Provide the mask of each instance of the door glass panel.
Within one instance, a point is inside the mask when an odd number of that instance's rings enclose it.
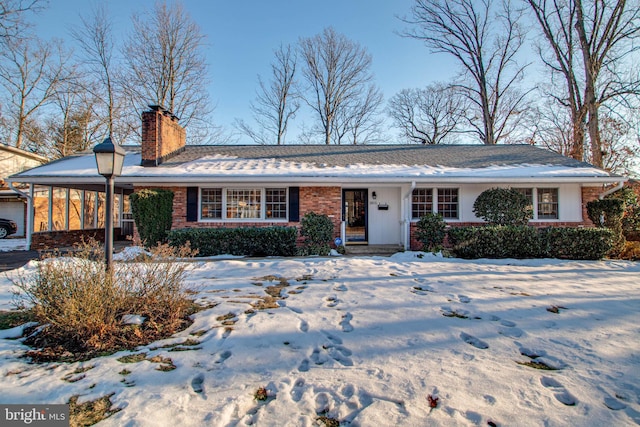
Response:
[[[347,243],[361,242],[363,243],[367,241],[367,194],[367,190],[344,190],[344,220],[346,224],[345,237]]]

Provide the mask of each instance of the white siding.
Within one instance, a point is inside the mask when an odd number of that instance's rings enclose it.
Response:
[[[555,220],[539,220],[542,222],[580,222],[583,220],[582,215],[582,196],[580,184],[558,184],[556,185],[548,183],[540,184],[533,183],[529,184],[521,184],[510,186],[515,188],[519,187],[524,188],[558,188],[559,219]],[[454,184],[450,185],[442,184],[417,184],[416,188],[459,188],[459,220],[447,220],[451,222],[481,222],[482,220],[476,217],[473,211],[473,206],[477,197],[485,190],[497,187],[496,185],[484,184]],[[408,212],[411,216],[411,200],[408,200]],[[403,192],[409,191],[410,187],[405,185]],[[509,186],[501,186],[507,189]]]

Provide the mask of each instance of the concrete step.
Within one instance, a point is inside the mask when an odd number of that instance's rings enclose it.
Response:
[[[395,253],[404,251],[403,247],[399,245],[374,245],[361,244],[357,245],[346,245],[345,247],[346,255],[377,256],[389,256],[395,254]]]

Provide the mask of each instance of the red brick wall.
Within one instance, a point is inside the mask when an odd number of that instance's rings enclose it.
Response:
[[[33,250],[44,250],[53,248],[72,247],[76,244],[81,243],[83,239],[86,241],[90,239],[93,239],[99,242],[104,242],[104,229],[92,229],[90,230],[73,230],[69,231],[63,230],[59,231],[41,232],[33,233],[30,249]],[[121,233],[120,228],[114,228],[114,239],[119,240]]]
[[[334,238],[340,236],[340,231],[342,216],[342,191],[340,187],[300,187],[300,217],[302,218],[306,213],[313,212],[317,214],[323,214],[328,216],[332,221],[334,225]]]
[[[159,108],[155,108],[150,111],[146,111],[142,113],[142,157],[143,163],[148,162],[153,162],[158,165],[165,159],[173,153],[183,148],[186,143],[186,131],[178,123],[177,118],[170,113]]]
[[[605,190],[599,187],[582,187],[582,209],[583,225],[591,227],[595,226],[589,218],[587,212],[587,204],[591,201],[598,199],[599,195]]]
[[[332,221],[334,225],[334,238],[340,235],[342,192],[340,187],[300,187],[300,219],[308,212],[327,215]],[[172,229],[191,228],[222,228],[247,227],[292,226],[301,227],[299,222],[266,221],[254,222],[219,221],[213,222],[186,222],[187,212],[186,187],[136,187],[135,192],[144,188],[163,188],[174,192]],[[134,239],[139,238],[138,231],[134,228]]]

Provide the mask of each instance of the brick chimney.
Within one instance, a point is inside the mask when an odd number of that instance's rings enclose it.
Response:
[[[142,166],[158,166],[169,158],[183,151],[186,143],[186,131],[178,122],[178,118],[162,107],[160,106],[149,106],[150,110],[142,113]]]

